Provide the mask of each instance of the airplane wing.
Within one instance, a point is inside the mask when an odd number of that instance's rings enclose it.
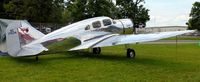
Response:
[[[184,31],[180,31],[164,32],[155,33],[147,34],[139,34],[137,35],[133,34],[127,35],[111,34],[106,35],[98,38],[94,38],[89,40],[87,40],[80,45],[74,48],[70,49],[70,51],[77,50],[85,49],[89,48],[102,47],[111,46],[125,44],[135,43],[140,42],[144,42],[155,41],[160,39],[167,38],[179,35],[183,35],[182,34],[194,32],[194,30],[188,30]]]

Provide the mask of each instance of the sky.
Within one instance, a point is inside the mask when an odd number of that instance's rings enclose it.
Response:
[[[150,21],[147,22],[147,27],[151,27],[166,26],[186,26],[186,22],[188,21],[190,12],[192,7],[192,4],[197,1],[200,2],[200,0],[145,0],[144,6],[148,9],[150,10],[149,13],[150,17]],[[113,0],[113,3],[116,3],[116,0]]]
[[[147,27],[166,26],[186,26],[186,22],[188,21],[190,12],[192,7],[192,5],[195,1],[199,1],[200,3],[200,0],[145,0],[145,4],[144,4],[146,8],[150,10],[149,13],[150,17],[150,21],[147,22]]]

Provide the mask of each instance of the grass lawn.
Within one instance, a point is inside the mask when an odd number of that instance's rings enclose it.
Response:
[[[53,53],[49,53],[48,55],[40,56],[38,62],[35,61],[35,57],[14,58],[7,56],[0,57],[0,81],[5,82],[80,82],[78,81],[85,82],[131,82],[190,82],[200,82],[200,47],[196,44],[178,44],[177,50],[175,45],[159,44],[138,44],[136,45],[130,45],[135,49],[137,53],[136,58],[132,59],[126,58],[126,54],[124,46],[120,46],[108,47],[102,49],[102,54],[98,56],[91,54],[91,50],[85,50],[81,52],[66,52],[61,49],[57,46]]]
[[[198,36],[179,36],[178,35],[177,40],[200,40],[200,37]],[[176,40],[176,37],[173,37],[164,39],[162,40]]]

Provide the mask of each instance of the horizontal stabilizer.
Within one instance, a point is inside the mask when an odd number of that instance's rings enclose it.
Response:
[[[44,45],[38,44],[33,44],[35,45],[23,46],[22,48],[18,54],[16,54],[17,57],[24,56],[31,56],[41,53],[43,51],[47,51],[48,49],[44,47],[42,46]]]

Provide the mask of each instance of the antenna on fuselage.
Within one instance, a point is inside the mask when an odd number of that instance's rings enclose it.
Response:
[[[123,27],[123,34],[125,34],[125,27],[121,20],[119,20]]]

